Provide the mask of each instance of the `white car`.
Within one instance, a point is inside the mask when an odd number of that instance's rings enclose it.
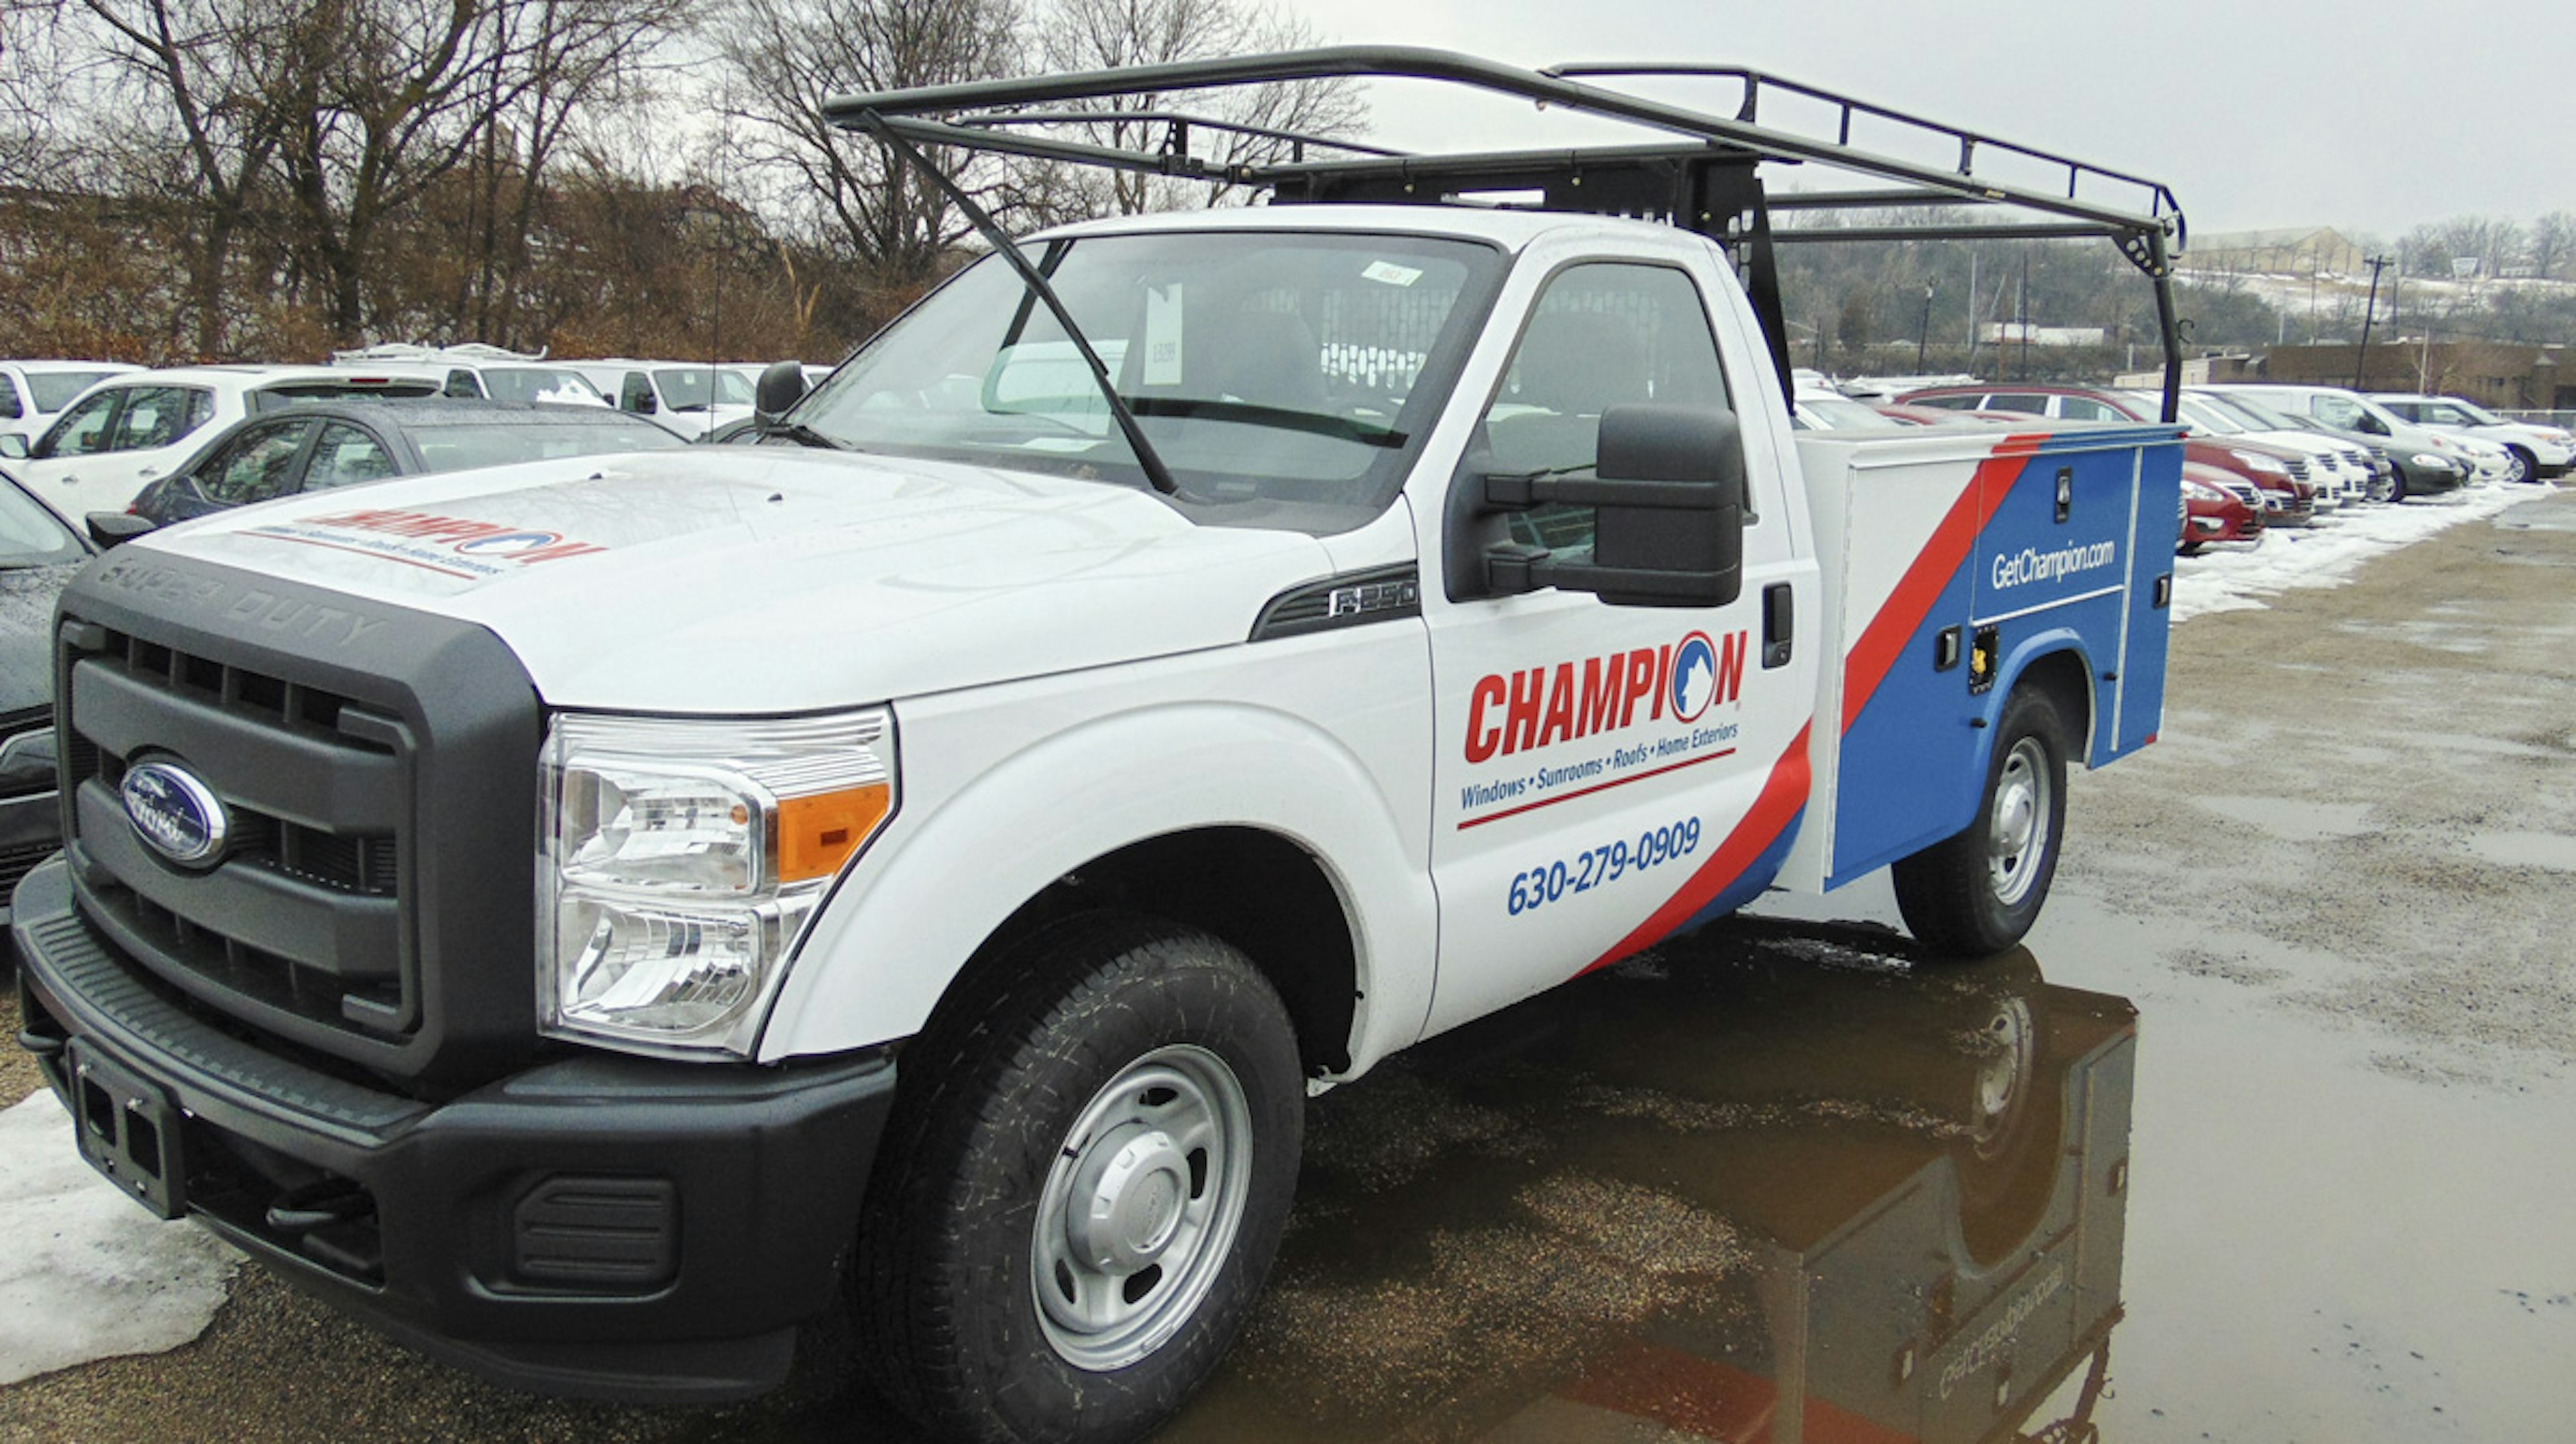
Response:
[[[75,360],[14,360],[0,363],[0,434],[15,434],[31,440],[42,433],[68,404],[93,385],[112,376],[141,369],[124,363]]]
[[[89,512],[123,510],[146,485],[192,454],[207,437],[257,411],[288,400],[335,395],[430,396],[439,394],[444,379],[434,371],[243,365],[216,365],[129,372],[99,383],[72,403],[33,444],[13,435],[0,435],[0,455],[20,460],[14,469],[32,494],[77,526]]]
[[[2187,392],[2179,398],[2180,416],[2196,430],[2219,440],[2241,437],[2298,452],[2308,458],[2308,479],[2314,487],[2316,506],[2321,510],[2364,499],[2372,469],[2366,451],[2314,432],[2277,428],[2250,414],[2228,406],[2221,398]]]
[[[758,366],[698,362],[609,359],[557,363],[585,377],[619,408],[648,418],[690,441],[753,415]]]
[[[388,344],[334,353],[330,364],[336,368],[376,371],[391,366],[444,373],[443,394],[450,397],[607,408],[611,403],[588,377],[561,363],[549,362],[540,354],[519,353],[478,342],[442,347],[402,344]]]
[[[2481,443],[2502,446],[2510,455],[2506,480],[2518,482],[2555,479],[2576,468],[2576,435],[2562,428],[2508,421],[2469,401],[2456,397],[2384,392],[2371,397],[2387,409],[2427,429]]]

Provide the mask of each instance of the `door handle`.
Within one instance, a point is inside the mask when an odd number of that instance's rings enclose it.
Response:
[[[1762,668],[1771,669],[1786,665],[1792,658],[1794,630],[1794,591],[1790,583],[1774,583],[1764,589],[1764,643]]]

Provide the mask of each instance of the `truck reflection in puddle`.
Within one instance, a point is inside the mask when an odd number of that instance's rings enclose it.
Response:
[[[1972,966],[1907,968],[1912,945],[1878,932],[1742,922],[1684,942],[1430,1043],[1314,1106],[1294,1228],[1251,1334],[1207,1393],[1161,1439],[1945,1441],[2081,1437],[2103,1385],[2119,1293],[2136,1020],[2128,1000],[2049,985],[2026,950]]]

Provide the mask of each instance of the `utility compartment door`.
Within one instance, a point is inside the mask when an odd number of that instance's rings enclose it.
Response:
[[[2139,549],[2160,560],[2171,552],[2167,533],[2140,509],[2144,468],[2180,454],[2170,432],[2133,427],[2021,431],[1969,430],[1964,424],[1901,437],[1802,446],[1817,493],[1820,543],[1841,565],[1830,622],[1843,652],[1820,715],[1837,718],[1838,734],[1816,757],[1832,798],[1830,835],[1803,848],[1785,877],[1837,887],[1954,833],[1973,818],[1983,781],[1992,722],[2024,665],[2053,651],[2073,651],[2094,681],[2096,727],[2083,756],[2097,764],[2136,744],[2119,728],[2126,659],[2161,618],[2135,620]],[[2175,496],[2170,482],[2157,503],[2170,512]],[[2160,696],[2161,650],[2152,657]]]

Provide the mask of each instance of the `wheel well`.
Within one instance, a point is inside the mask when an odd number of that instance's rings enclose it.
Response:
[[[1296,1027],[1302,1064],[1310,1076],[1346,1070],[1358,987],[1352,931],[1337,891],[1316,859],[1293,842],[1256,828],[1225,827],[1194,830],[1139,842],[1084,863],[1024,903],[979,949],[978,960],[990,959],[1029,931],[1077,913],[1113,909],[1149,915],[1203,930],[1244,952],[1277,989]],[[960,981],[970,981],[977,969],[971,965]]]
[[[2073,755],[2070,760],[2079,765],[2089,756],[2094,696],[2090,673],[2081,656],[2071,649],[2061,649],[2031,660],[2024,668],[2014,686],[2035,688],[2048,698],[2071,729],[2068,742]]]

